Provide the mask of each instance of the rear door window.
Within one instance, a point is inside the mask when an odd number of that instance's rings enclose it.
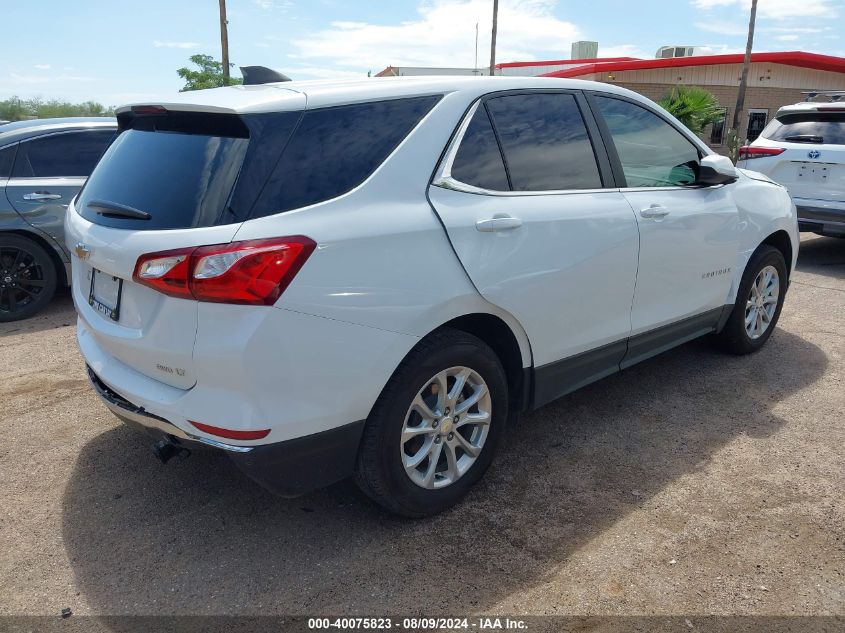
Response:
[[[583,118],[574,95],[567,93],[527,93],[502,96],[489,99],[486,104],[500,140],[512,188],[516,191],[541,191],[595,189],[603,187],[593,147]]]
[[[310,205],[339,196],[353,189],[367,179],[440,99],[440,95],[399,99],[318,109],[306,111],[290,140],[256,204],[251,217],[260,217]]]
[[[510,187],[501,153],[486,108],[482,102],[478,107],[466,130],[451,167],[451,177],[463,183],[492,191],[508,191]]]
[[[767,128],[763,131],[762,136],[771,140],[789,142],[799,142],[815,144],[830,144],[845,145],[845,112],[839,113],[807,113],[782,115],[772,120]]]
[[[12,178],[88,177],[116,132],[112,129],[60,133],[21,142],[16,156],[12,173]]]
[[[14,144],[0,149],[0,179],[5,179],[10,177],[16,151],[18,144]]]

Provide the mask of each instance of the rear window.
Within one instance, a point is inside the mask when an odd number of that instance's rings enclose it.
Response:
[[[772,120],[767,128],[763,131],[762,136],[771,140],[789,142],[800,142],[816,144],[845,144],[845,112],[837,113],[814,113],[806,113],[782,115]]]
[[[294,112],[236,115],[170,112],[164,115],[123,115],[119,123],[123,129],[83,188],[76,204],[78,212],[89,221],[108,226],[136,230],[191,228],[233,223],[298,208],[335,197],[362,183],[384,160],[441,97],[431,96]],[[126,218],[120,208],[141,211],[150,219]]]
[[[80,195],[76,206],[81,215],[92,222],[114,227],[146,230],[193,227],[214,225],[221,216],[246,154],[249,139],[165,131],[130,129],[121,133],[109,148]],[[149,214],[150,220],[140,220],[102,213],[102,209],[93,204],[103,202],[133,208]]]

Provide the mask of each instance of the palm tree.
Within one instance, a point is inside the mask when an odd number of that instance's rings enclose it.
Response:
[[[703,88],[692,86],[680,86],[674,88],[659,101],[660,105],[679,120],[696,135],[702,133],[707,126],[716,122],[723,117],[723,111],[714,95]]]

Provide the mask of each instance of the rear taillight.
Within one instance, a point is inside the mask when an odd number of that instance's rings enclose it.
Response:
[[[149,286],[165,294],[178,297],[191,298],[191,294],[188,283],[191,249],[182,249],[180,250],[164,251],[140,256],[136,264],[133,279],[139,283]]]
[[[748,160],[765,157],[775,156],[779,155],[785,151],[785,149],[781,148],[759,147],[751,146],[744,146],[739,149],[739,160]]]
[[[316,247],[315,241],[303,236],[248,241],[159,252],[142,255],[137,261],[133,277],[136,282],[171,296],[195,299],[199,301],[259,305],[271,305],[275,303]]]

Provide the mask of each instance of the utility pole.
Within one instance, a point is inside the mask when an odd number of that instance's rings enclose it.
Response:
[[[738,137],[742,113],[744,109],[744,105],[751,59],[755,26],[757,4],[757,0],[752,0],[748,32],[747,44],[743,64],[735,109],[731,127],[728,133],[728,142],[731,159],[736,163],[738,159],[739,146],[740,144]]]
[[[228,83],[230,76],[227,23],[225,0],[219,0],[220,26],[222,57],[222,68],[224,80]]]
[[[493,15],[492,26],[491,49],[490,63],[489,72],[490,76],[494,76],[495,66],[495,55],[497,31],[498,0],[493,0]]]
[[[478,32],[479,34],[478,27],[478,22],[476,22],[475,29],[475,47],[474,70],[474,75],[479,75],[478,68]]]

